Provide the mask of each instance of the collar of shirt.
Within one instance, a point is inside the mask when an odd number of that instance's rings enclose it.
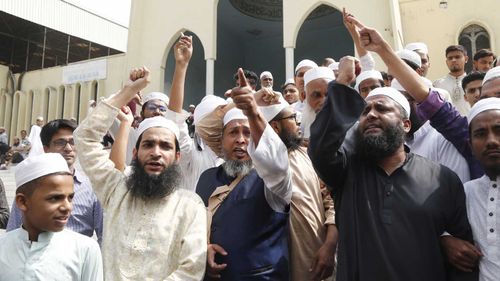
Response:
[[[29,238],[29,233],[25,230],[23,226],[21,226],[18,231],[19,237],[22,241],[30,242],[35,242],[44,244],[48,244],[51,240],[54,234],[54,232],[50,232],[48,231],[40,233],[38,237],[38,241],[30,241]]]

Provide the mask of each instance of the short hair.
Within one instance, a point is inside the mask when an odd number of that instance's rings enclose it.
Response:
[[[474,54],[473,59],[475,61],[476,61],[482,58],[487,57],[491,57],[495,58],[494,53],[491,51],[487,49],[481,49]]]
[[[244,72],[244,76],[248,79],[252,79],[257,83],[255,84],[259,84],[259,78],[256,73],[250,70],[248,70],[244,69],[243,72]],[[234,81],[237,81],[239,79],[238,74],[238,72],[236,72],[233,76]]]
[[[451,52],[455,51],[459,51],[463,53],[465,57],[466,55],[467,57],[467,51],[464,46],[460,45],[451,45],[447,47],[445,51],[445,56],[446,56]]]
[[[486,74],[478,71],[473,71],[465,76],[462,81],[462,89],[465,91],[466,86],[470,83],[477,80],[483,80]]]
[[[177,138],[174,134],[175,142],[175,149],[176,153],[180,153],[180,146]],[[142,137],[144,133],[142,133],[139,137],[135,145],[136,150],[138,151],[140,146],[140,143],[142,139]]]
[[[30,197],[33,193],[35,189],[39,186],[41,180],[49,176],[60,175],[67,175],[72,176],[72,174],[68,172],[56,172],[54,173],[48,174],[32,180],[23,184],[16,189],[16,194],[21,193],[28,197]]]
[[[75,122],[67,119],[56,119],[49,122],[45,125],[43,126],[41,131],[40,134],[41,141],[44,146],[49,146],[52,138],[59,130],[63,129],[67,129],[72,131],[73,132],[76,128],[77,126]]]

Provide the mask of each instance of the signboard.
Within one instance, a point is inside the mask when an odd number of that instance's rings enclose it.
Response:
[[[63,67],[62,76],[62,80],[63,84],[73,84],[79,82],[83,82],[97,80],[105,79],[107,74],[107,62],[105,58],[101,60],[89,61],[89,62],[74,64]]]

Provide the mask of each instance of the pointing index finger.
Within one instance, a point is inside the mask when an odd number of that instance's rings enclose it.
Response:
[[[355,25],[360,29],[366,28],[365,27],[365,26],[353,16],[351,15],[347,15],[347,20]]]
[[[239,83],[240,87],[245,87],[249,85],[249,84],[244,74],[244,72],[242,68],[239,68],[238,71]]]

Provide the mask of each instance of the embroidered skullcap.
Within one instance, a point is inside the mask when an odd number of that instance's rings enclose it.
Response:
[[[169,100],[169,99],[167,95],[163,93],[159,92],[150,92],[152,93],[148,93],[142,100],[143,104],[145,104],[149,101],[154,100],[159,100],[165,102],[168,106]]]
[[[154,116],[156,117],[147,118],[142,121],[137,129],[135,133],[135,137],[134,144],[136,144],[140,136],[148,129],[155,127],[165,128],[169,130],[174,134],[177,139],[179,139],[179,134],[180,134],[178,126],[172,121],[162,116]]]
[[[483,78],[482,85],[484,86],[486,82],[487,82],[496,78],[500,77],[500,66],[496,66],[488,71],[485,75],[484,80]]]
[[[285,108],[289,106],[288,102],[280,95],[279,98],[279,102],[280,103],[266,106],[259,106],[260,110],[263,114],[267,122],[271,121],[277,115]]]
[[[335,79],[335,75],[331,69],[327,67],[318,67],[310,69],[304,73],[304,87],[306,87],[308,83],[314,80],[322,78],[330,81]]]
[[[246,115],[243,114],[243,111],[237,108],[234,108],[230,110],[224,115],[223,121],[223,125],[226,126],[230,121],[235,120],[246,120],[248,119]]]
[[[193,116],[193,122],[196,126],[197,125],[199,121],[203,119],[204,117],[210,113],[215,110],[215,108],[221,105],[226,105],[227,101],[220,97],[213,95],[206,95],[201,101],[195,109]]]
[[[405,46],[405,49],[413,51],[420,50],[426,54],[428,54],[428,48],[426,44],[422,42],[412,42],[414,43],[410,43]]]
[[[419,55],[416,52],[405,49],[401,50],[396,53],[401,59],[404,59],[418,66],[419,67],[421,67],[421,59]]]
[[[272,73],[268,71],[265,71],[260,74],[260,77],[261,81],[264,77],[268,77],[272,79],[273,79]]]
[[[328,68],[329,68],[333,70],[334,71],[339,70],[339,66],[340,62],[334,62],[330,64],[329,63]]]
[[[383,80],[383,78],[380,72],[375,70],[365,70],[367,71],[363,71],[356,77],[356,81],[355,88],[359,93],[359,87],[360,83],[366,80],[371,78],[379,80]]]
[[[405,96],[397,90],[393,88],[389,87],[380,87],[382,88],[377,88],[371,91],[368,95],[366,99],[373,96],[385,96],[390,98],[399,104],[406,112],[409,117],[411,112],[409,103]]]
[[[479,100],[471,109],[467,117],[468,123],[469,125],[476,116],[481,113],[488,110],[500,110],[500,98],[494,97],[490,97],[492,98],[487,98]]]
[[[305,60],[300,61],[297,65],[295,69],[295,73],[297,73],[300,68],[308,66],[307,67],[315,68],[319,66],[313,61],[308,59],[303,59]]]
[[[31,181],[44,176],[55,173],[60,172],[65,172],[70,173],[67,163],[63,157],[58,153],[43,153],[38,155],[29,157],[21,162],[16,166],[15,175],[16,187],[19,187]]]

